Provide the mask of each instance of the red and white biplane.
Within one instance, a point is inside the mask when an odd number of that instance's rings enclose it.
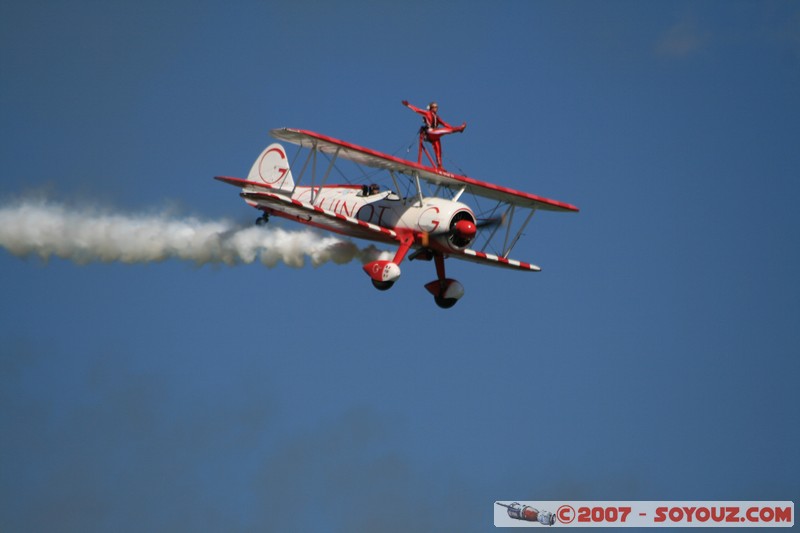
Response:
[[[277,142],[268,146],[254,163],[246,179],[221,176],[214,178],[242,189],[240,195],[247,203],[263,212],[257,223],[265,223],[271,214],[355,238],[397,245],[393,259],[371,261],[363,267],[377,289],[388,290],[401,275],[399,265],[410,252],[409,259],[434,260],[438,279],[424,285],[440,307],[451,308],[464,294],[463,285],[445,276],[445,258],[451,257],[489,265],[525,271],[540,271],[537,265],[507,258],[536,210],[578,212],[577,207],[427,166],[309,131],[284,128],[271,130],[272,137],[300,146],[297,156],[306,148],[308,153],[299,176],[294,176],[284,147]],[[339,159],[354,162],[362,170],[361,184],[330,185],[326,182]],[[369,184],[375,177],[366,173],[364,167],[377,172],[387,172],[395,189],[381,190],[378,185]],[[490,203],[478,216],[468,205],[459,201],[466,194]],[[328,161],[322,179],[317,183],[317,162],[319,153]],[[310,185],[299,185],[310,164]],[[423,185],[435,191],[429,195],[423,194]],[[407,194],[401,195],[401,184],[405,184]]]

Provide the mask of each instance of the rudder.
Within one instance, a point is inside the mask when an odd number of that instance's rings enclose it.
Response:
[[[295,186],[288,159],[285,150],[281,144],[277,143],[273,143],[262,152],[251,168],[247,178],[248,181],[264,184],[270,187],[285,191],[292,191]]]

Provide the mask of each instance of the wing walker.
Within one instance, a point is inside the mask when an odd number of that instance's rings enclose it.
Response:
[[[247,204],[263,212],[256,222],[263,225],[273,215],[351,237],[397,246],[393,259],[377,259],[362,266],[377,290],[390,289],[401,275],[400,265],[404,259],[434,261],[437,278],[424,286],[441,308],[450,308],[464,295],[464,288],[459,282],[445,275],[445,258],[457,258],[481,264],[525,271],[539,271],[541,267],[508,257],[536,211],[578,212],[576,206],[448,172],[439,165],[428,166],[306,130],[283,128],[270,131],[275,139],[300,146],[294,159],[307,150],[300,174],[295,178],[285,148],[277,142],[268,146],[254,163],[246,179],[218,175],[215,179],[241,188],[240,195]],[[328,184],[332,172],[342,160],[354,163],[362,171],[361,184],[346,178],[347,184]],[[461,200],[466,194],[486,205],[477,213]],[[370,182],[378,172],[394,187],[381,190],[379,185]],[[434,191],[428,195],[422,191],[424,187]],[[303,179],[311,181],[308,185],[299,185]],[[437,164],[441,160],[437,150]]]

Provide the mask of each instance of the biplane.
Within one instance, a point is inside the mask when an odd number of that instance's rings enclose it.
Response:
[[[240,196],[251,206],[263,212],[256,222],[263,225],[273,215],[348,236],[398,246],[392,259],[375,259],[362,267],[378,290],[390,289],[401,275],[400,264],[406,258],[434,262],[438,278],[425,285],[439,307],[450,308],[464,295],[464,288],[458,281],[445,277],[445,258],[457,258],[482,264],[524,271],[539,271],[541,267],[508,257],[536,211],[578,212],[578,208],[566,203],[537,196],[421,164],[306,130],[283,128],[270,131],[276,139],[299,146],[295,161],[301,152],[308,152],[299,175],[295,180],[286,150],[280,143],[273,143],[263,151],[253,165],[246,179],[218,175],[215,179],[241,188]],[[351,161],[362,171],[361,181],[339,185],[328,184],[332,171],[340,160]],[[471,207],[460,201],[465,194],[488,204],[477,214]],[[389,174],[383,177],[395,187],[381,188],[367,171]],[[299,185],[304,178],[310,179],[310,185]],[[319,159],[325,159],[320,166],[321,178],[317,168]]]

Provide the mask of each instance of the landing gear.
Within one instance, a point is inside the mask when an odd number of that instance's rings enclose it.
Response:
[[[372,283],[375,288],[381,291],[385,291],[390,289],[394,284],[396,282],[392,281],[378,281],[374,279],[371,279]]]
[[[410,248],[414,241],[414,237],[412,233],[408,233],[401,235],[400,246],[392,261],[382,260],[373,261],[364,265],[363,269],[371,279],[373,286],[380,291],[385,291],[391,288],[400,276],[401,271],[398,265],[403,259]]]
[[[255,224],[258,226],[262,226],[268,223],[269,219],[269,215],[265,212],[263,215],[256,219]]]
[[[399,277],[401,273],[399,267],[395,263],[384,260],[379,260],[368,263],[363,266],[364,271],[370,276],[373,286],[380,291],[385,291],[391,288]]]
[[[453,307],[464,294],[464,288],[457,280],[445,278],[444,257],[439,253],[435,253],[434,258],[436,265],[438,279],[426,284],[425,288],[433,295],[435,303],[441,308],[446,309]]]
[[[443,253],[427,248],[423,249],[413,253],[409,259],[434,260],[436,265],[437,279],[424,286],[432,295],[436,304],[441,308],[446,309],[453,307],[464,294],[464,288],[458,281],[445,277],[444,257]],[[403,259],[413,240],[409,239],[403,241],[401,246],[393,261],[377,260],[366,264],[362,267],[370,278],[373,285],[377,290],[385,291],[391,288],[400,276],[401,272],[398,263]]]
[[[446,309],[453,307],[464,294],[464,288],[457,280],[445,278],[447,279],[433,281],[425,285],[425,288],[433,295],[435,303],[441,308]]]
[[[454,298],[445,298],[437,296],[434,296],[435,303],[441,308],[448,309],[452,307],[456,304],[458,300]]]

